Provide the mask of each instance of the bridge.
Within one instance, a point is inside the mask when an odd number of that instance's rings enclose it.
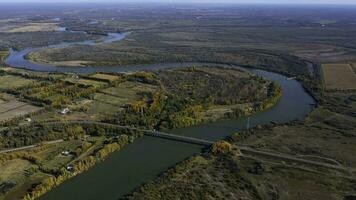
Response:
[[[146,136],[158,137],[160,138],[173,140],[183,142],[200,145],[207,146],[209,146],[213,144],[214,142],[212,141],[201,139],[190,137],[183,136],[179,135],[165,133],[157,131],[142,130]]]
[[[188,143],[200,145],[204,146],[208,146],[212,145],[215,141],[210,141],[208,140],[190,137],[173,134],[166,133],[158,131],[152,130],[142,129],[130,126],[125,126],[114,124],[101,122],[89,121],[77,121],[59,122],[55,121],[57,122],[51,122],[45,123],[51,125],[71,124],[86,125],[96,125],[124,129],[137,131],[142,133],[147,136],[155,137],[172,140]]]
[[[88,121],[70,121],[68,122],[49,122],[46,124],[55,124],[59,125],[64,124],[92,125],[97,125],[117,128],[137,131],[141,132],[147,136],[155,137],[177,141],[182,142],[199,145],[206,146],[210,146],[216,142],[212,141],[190,137],[173,134],[166,133],[158,131],[141,129],[134,127],[128,126],[124,126],[113,124],[100,122]],[[297,157],[293,155],[281,154],[281,153],[265,151],[266,150],[258,150],[247,146],[235,145],[234,144],[234,148],[239,150],[244,154],[241,156],[261,156],[269,158],[273,158],[294,163],[305,164],[319,167],[323,167],[331,169],[341,170],[345,170],[347,171],[351,169],[342,165],[323,163],[325,162],[314,161]],[[23,147],[25,148],[29,148],[35,145],[33,145],[28,147]],[[350,170],[355,171],[353,168]],[[58,142],[57,140],[52,142]],[[5,150],[10,152],[11,150]],[[23,148],[18,148],[20,150]]]

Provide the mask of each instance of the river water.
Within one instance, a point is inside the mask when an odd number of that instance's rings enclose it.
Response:
[[[193,155],[201,152],[203,147],[201,146],[163,139],[144,136],[120,151],[114,153],[105,161],[96,165],[88,171],[73,178],[67,181],[43,196],[39,199],[46,200],[77,200],[81,199],[90,200],[95,200],[99,199],[108,200],[113,200],[131,192],[142,184],[152,180],[169,168],[189,157]],[[275,106],[268,110],[257,113],[247,119],[243,118],[232,120],[225,120],[217,122],[204,124],[186,128],[172,130],[168,132],[194,137],[211,140],[219,140],[241,130],[258,125],[266,124],[271,122],[282,123],[303,118],[313,109],[311,105],[315,104],[313,99],[296,80],[288,80],[285,76],[278,74],[261,70],[252,69],[248,69],[250,72],[276,82],[282,87],[282,97]],[[203,63],[180,63],[147,65],[124,67],[120,66],[114,67],[60,67],[31,63],[24,58],[25,55],[33,51],[45,48],[61,48],[72,45],[93,45],[98,43],[91,41],[74,43],[64,43],[47,47],[37,48],[29,48],[18,51],[12,50],[5,62],[10,66],[38,71],[89,73],[98,71],[103,72],[126,72],[142,70],[155,70],[193,65],[208,65]],[[100,43],[108,43],[120,40],[125,37],[125,34],[114,34],[107,37]]]

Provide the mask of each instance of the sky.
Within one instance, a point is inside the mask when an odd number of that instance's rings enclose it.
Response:
[[[111,2],[115,3],[124,2],[152,2],[175,3],[221,3],[219,4],[226,3],[250,3],[273,4],[356,4],[356,0],[0,0],[0,4],[2,2],[11,2],[9,3],[18,2],[23,2],[27,3],[34,2],[52,3],[59,2],[74,3],[83,2]]]

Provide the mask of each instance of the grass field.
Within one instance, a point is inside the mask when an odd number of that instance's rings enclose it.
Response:
[[[5,31],[6,32],[10,33],[14,33],[21,32],[21,33],[26,32],[43,32],[54,31],[58,29],[58,27],[56,23],[29,23],[19,26],[15,27],[11,27],[11,28]]]
[[[15,181],[16,180],[22,176],[23,176],[24,171],[30,167],[31,165],[31,163],[29,161],[21,159],[16,159],[5,162],[1,165],[0,166],[0,182],[2,182],[10,179]]]
[[[78,140],[75,140],[71,141],[66,141],[64,142],[51,145],[49,147],[44,150],[37,153],[32,154],[39,158],[40,162],[43,163],[41,168],[47,171],[51,171],[58,170],[68,163],[73,159],[73,156],[62,156],[61,153],[63,151],[70,151],[74,152],[77,148],[81,146],[82,142]]]
[[[127,82],[120,83],[118,86],[114,87],[107,88],[95,94],[94,99],[92,103],[88,112],[89,114],[108,113],[113,113],[113,111],[117,111],[123,106],[136,100],[140,99],[142,92],[152,92],[157,89],[155,86],[143,83],[126,81]]]
[[[51,175],[44,173],[39,172],[32,175],[25,179],[27,181],[23,182],[20,182],[18,185],[3,196],[0,196],[0,200],[13,200],[22,199],[23,197],[27,192],[30,189],[35,185],[39,183],[43,180],[51,176]]]
[[[352,65],[348,64],[323,64],[322,66],[322,70],[325,88],[328,89],[345,90],[352,89],[356,89],[356,75],[352,69]]]
[[[11,96],[6,95],[6,100],[5,98],[0,100],[0,121],[12,119],[12,118],[22,116],[27,114],[36,112],[42,109],[42,108],[35,106],[22,102],[16,100],[16,99],[9,97]]]
[[[147,84],[137,82],[133,82],[127,81],[122,83],[121,83],[116,87],[111,87],[104,90],[103,91],[104,94],[122,99],[124,103],[128,103],[129,101],[136,100],[139,96],[140,93],[145,92],[152,92],[157,89],[155,86]]]
[[[101,92],[96,94],[95,99],[97,101],[103,102],[108,104],[112,104],[118,106],[122,106],[131,102],[139,99],[140,97],[140,93],[145,92],[153,92],[156,88],[157,87],[147,84],[145,84],[137,82],[132,82],[128,81],[126,82],[120,83],[117,87],[113,87],[107,88],[102,91]]]
[[[354,73],[356,73],[356,63],[353,63],[352,65],[351,63]]]
[[[5,75],[4,76],[0,76],[0,89],[14,89],[28,85],[34,82],[34,80],[26,79],[19,76]]]
[[[101,79],[105,81],[114,81],[118,79],[119,79],[119,77],[115,75],[105,74],[98,73],[98,74],[91,75],[91,77],[98,79]]]
[[[0,51],[0,63],[4,61],[9,52],[7,51]]]
[[[27,177],[27,170],[29,170],[33,165],[32,163],[26,160],[22,159],[18,158],[20,159],[15,159],[7,161],[4,163],[0,165],[0,184],[6,182],[11,182],[16,184],[14,188],[10,188],[12,189],[5,195],[3,196],[0,192],[0,200],[7,199],[20,199],[31,186],[40,181],[38,180],[39,176],[37,174],[34,176]],[[23,180],[28,180],[28,182],[24,183]],[[48,176],[47,174],[46,177]]]
[[[67,77],[69,78],[65,78],[64,81],[68,81],[68,82],[80,84],[89,86],[93,86],[97,88],[101,87],[106,85],[106,83],[98,81],[87,79],[71,77]]]

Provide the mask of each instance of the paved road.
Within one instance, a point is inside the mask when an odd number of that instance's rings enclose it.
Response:
[[[16,151],[25,150],[29,149],[34,148],[41,144],[53,144],[63,142],[63,141],[61,138],[60,140],[56,140],[45,142],[44,142],[37,144],[26,146],[15,148],[0,150],[0,154],[3,153],[8,153]]]

